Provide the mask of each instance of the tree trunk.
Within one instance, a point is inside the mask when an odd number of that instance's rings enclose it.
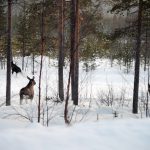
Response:
[[[70,24],[71,30],[71,41],[70,58],[70,68],[68,81],[67,90],[66,98],[65,102],[64,119],[66,124],[70,124],[70,121],[68,117],[68,105],[69,95],[70,87],[70,83],[71,81],[72,98],[74,105],[78,105],[78,71],[79,67],[78,62],[79,61],[78,57],[78,53],[79,35],[79,9],[79,5],[78,0],[71,0],[71,26]]]
[[[24,70],[24,64],[25,50],[25,27],[26,29],[25,25],[26,27],[25,20],[26,20],[25,13],[25,0],[24,3],[23,9],[24,13],[24,24],[23,31],[24,29],[23,34],[23,43],[22,56],[22,70]]]
[[[64,115],[64,119],[66,124],[70,124],[70,121],[68,117],[68,107],[69,95],[70,89],[71,75],[71,62],[70,64],[70,68],[68,80],[67,89],[66,97],[65,104]]]
[[[43,62],[44,48],[44,43],[45,39],[44,38],[44,0],[43,1],[42,5],[42,9],[41,24],[41,52],[40,50],[41,56],[40,67],[39,82],[39,94],[38,109],[38,122],[40,122],[40,118],[42,118],[40,116],[41,112],[40,114],[41,110],[41,82],[42,74]]]
[[[78,0],[72,0],[71,3],[71,65],[72,63],[71,70],[71,83],[72,95],[72,99],[75,105],[78,105],[78,79],[79,69],[78,65],[79,67],[78,52],[79,36],[79,21],[78,23],[79,17],[79,4]]]
[[[76,27],[75,30],[76,28],[75,32],[76,38],[75,42],[76,40],[75,45],[75,66],[74,70],[75,68],[74,75],[74,99],[73,97],[74,101],[74,105],[78,105],[78,89],[79,75],[79,48],[78,50],[79,44],[79,2],[80,1],[76,0],[76,12],[75,16],[76,20],[75,23]]]
[[[12,105],[11,104],[11,65],[12,57],[11,42],[11,10],[12,0],[8,0],[8,36],[7,51],[7,74],[6,89],[6,106]]]
[[[25,51],[25,42],[23,38],[23,43],[22,56],[22,70],[24,70],[24,63]]]
[[[58,69],[58,81],[59,79],[58,83],[59,85],[58,84],[59,88],[59,97],[62,102],[64,99],[64,88],[63,77],[63,73],[64,57],[64,0],[60,0],[59,16],[59,60],[58,64],[59,62]]]
[[[75,44],[74,46],[75,40],[75,1],[73,0],[71,2],[71,8],[70,6],[71,10],[71,15],[70,19],[71,17],[70,23],[71,21],[71,27],[70,25],[71,31],[71,42],[70,57],[71,57],[70,60],[71,65],[70,69],[72,70],[70,70],[71,76],[71,85],[72,99],[73,101],[74,97],[73,95],[74,93],[74,60],[75,46],[74,48]]]
[[[32,57],[32,75],[34,75],[35,69],[35,63],[34,65],[35,59],[35,55],[33,50]]]
[[[138,19],[137,34],[137,38],[136,49],[135,64],[135,70],[134,79],[134,83],[133,98],[133,113],[137,114],[138,112],[138,96],[139,84],[139,80],[140,64],[140,57],[141,41],[141,34],[142,18],[142,10],[143,0],[139,0],[139,6],[138,15]]]

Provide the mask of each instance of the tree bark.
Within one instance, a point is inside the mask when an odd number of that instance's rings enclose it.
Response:
[[[70,21],[71,25],[70,23],[71,27],[70,25],[71,35],[71,42],[70,57],[71,57],[70,59],[71,63],[70,61],[71,64],[71,68],[70,66],[71,71],[70,69],[71,75],[71,86],[72,100],[74,99],[74,59],[75,47],[75,43],[74,45],[75,41],[75,1],[77,0],[73,1],[75,0],[71,0],[71,8],[70,6],[71,10],[71,18],[70,16],[71,20]]]
[[[40,122],[40,117],[41,119],[40,113],[41,115],[40,111],[41,113],[41,82],[42,74],[43,62],[44,48],[44,40],[45,42],[44,35],[44,0],[43,0],[42,4],[42,8],[41,21],[41,48],[40,55],[41,53],[40,67],[39,82],[39,94],[38,109],[38,122]]]
[[[66,124],[70,124],[70,121],[68,117],[68,107],[69,95],[70,89],[71,75],[71,62],[70,64],[70,68],[68,80],[67,89],[66,97],[65,104],[64,115],[64,119]]]
[[[78,52],[79,36],[79,4],[78,0],[72,0],[71,3],[71,65],[72,63],[71,70],[71,83],[72,95],[72,99],[75,105],[78,105],[78,83],[79,65]]]
[[[75,20],[76,18],[75,23],[76,27],[75,34],[76,39],[75,42],[76,40],[75,45],[75,66],[74,70],[75,68],[74,75],[74,105],[78,105],[78,89],[79,75],[79,47],[78,49],[79,45],[79,2],[80,1],[76,0],[76,9]]]
[[[12,0],[8,0],[8,37],[7,41],[8,39],[7,48],[7,74],[6,89],[6,106],[7,106],[11,105],[11,66],[12,56],[11,41],[11,10]]]
[[[23,27],[24,25],[23,30],[23,43],[22,56],[22,70],[24,70],[24,64],[25,50],[25,30],[26,26],[25,19],[26,21],[25,12],[25,0],[24,2],[23,10],[24,16],[23,17],[24,19],[23,24],[24,22]]]
[[[62,102],[64,99],[64,86],[63,77],[63,73],[64,57],[64,0],[60,0],[59,16],[59,60],[58,65],[59,63],[58,68],[58,81],[59,79],[58,83],[59,85],[58,84],[59,88],[59,97]]]
[[[138,100],[139,84],[139,80],[140,64],[140,53],[141,49],[140,51],[141,47],[141,34],[142,18],[142,10],[143,0],[139,0],[139,5],[138,16],[138,20],[137,33],[137,37],[136,50],[135,63],[135,67],[134,82],[133,97],[133,113],[137,114],[138,112]]]
[[[35,63],[34,65],[35,59],[35,55],[33,50],[32,57],[32,75],[34,75],[35,69]]]

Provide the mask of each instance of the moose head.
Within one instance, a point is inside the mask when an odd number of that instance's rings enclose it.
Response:
[[[28,86],[34,86],[36,83],[34,79],[35,78],[34,75],[32,79],[27,76],[27,78],[29,81]]]

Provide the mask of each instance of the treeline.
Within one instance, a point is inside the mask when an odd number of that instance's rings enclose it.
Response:
[[[79,1],[80,5],[80,55],[84,60],[93,58],[94,57],[101,57],[105,56],[114,59],[123,59],[124,62],[132,61],[134,57],[134,49],[135,41],[137,13],[136,12],[137,8],[137,4],[132,6],[133,8],[124,5],[128,5],[133,1],[122,1],[123,5],[119,4],[115,0],[103,2],[87,0]],[[13,55],[18,55],[25,56],[33,54],[39,54],[39,50],[41,29],[41,10],[42,8],[40,0],[39,2],[32,0],[31,1],[25,0],[18,0],[13,2],[13,18],[12,22],[13,26],[12,42]],[[45,0],[44,19],[45,17],[45,33],[46,53],[54,57],[58,56],[59,43],[58,45],[59,11],[59,1],[51,0]],[[0,5],[0,50],[1,56],[6,57],[6,50],[7,10],[6,8],[7,4],[7,0],[1,0]],[[148,38],[150,34],[149,31],[150,22],[149,19],[149,4],[147,0],[147,9],[144,9],[142,33],[143,33],[142,44],[142,50],[141,55],[146,65],[147,53],[145,49],[147,43],[149,48],[149,38],[146,44],[146,33]],[[70,2],[66,0],[64,14],[65,12],[65,34],[64,32],[65,40],[65,55],[68,56],[69,49],[70,29],[69,22],[70,24]],[[104,4],[112,7],[111,11],[113,14],[113,17],[107,17],[107,12],[103,16],[103,11],[102,7]],[[114,14],[116,11],[118,14]],[[120,15],[118,15],[120,13],[123,13]]]
[[[19,55],[24,57],[32,54],[36,55],[40,55],[40,44],[41,24],[41,20],[42,2],[33,0],[27,1],[29,0],[19,0],[13,1],[12,8],[12,45],[13,55],[15,56]],[[104,47],[105,43],[104,38],[104,34],[102,28],[102,23],[101,23],[103,16],[102,17],[101,3],[98,1],[84,0],[79,2],[80,8],[79,20],[80,28],[80,45],[81,49],[80,54],[82,56],[88,57],[88,52],[93,53],[99,53],[102,48]],[[60,25],[59,16],[60,2],[55,0],[44,0],[44,10],[43,14],[44,18],[45,46],[45,54],[54,57],[58,57],[59,41],[59,23]],[[5,58],[6,54],[6,50],[5,46],[7,45],[5,42],[6,38],[7,22],[7,0],[2,0],[0,6],[0,11],[2,11],[0,18],[4,22],[0,21],[0,35],[1,39],[0,40],[1,44],[0,49],[1,53]],[[64,33],[65,41],[65,55],[67,58],[69,54],[70,44],[70,13],[71,9],[70,8],[70,1],[65,1],[64,8],[64,14],[65,18],[64,19],[65,29]]]
[[[125,22],[124,26],[116,28],[113,34],[110,35],[111,47],[110,45],[111,50],[110,51],[110,55],[112,59],[122,59],[126,64],[130,64],[135,58],[136,52],[137,39],[138,29],[138,19],[139,1],[137,0],[126,0],[128,1],[123,0],[119,1],[115,0],[113,0],[114,2],[111,12],[125,16]],[[146,65],[148,65],[150,57],[150,49],[149,51],[150,43],[150,1],[146,0],[143,0],[142,3],[141,25],[141,39],[140,58],[142,62],[143,60],[145,67],[144,67],[146,70]]]
[[[136,28],[135,17],[137,20],[137,14],[132,12],[128,6],[121,10],[121,5],[119,6],[117,1],[113,0],[105,1],[101,2],[97,0],[96,1],[88,0],[83,0],[79,2],[80,8],[79,25],[80,23],[80,58],[84,60],[91,59],[98,57],[107,57],[113,59],[120,59],[127,63],[134,59],[134,50],[135,40]],[[14,0],[12,6],[12,45],[13,55],[15,56],[20,55],[18,56],[39,55],[40,53],[40,45],[41,23],[41,18],[42,2],[33,0]],[[45,54],[55,58],[58,56],[59,42],[59,18],[60,2],[55,0],[45,0],[44,5],[44,10],[45,40]],[[0,3],[0,50],[1,56],[6,57],[7,21],[7,0],[2,0]],[[65,17],[64,19],[65,29],[64,33],[65,39],[65,56],[68,57],[69,56],[70,42],[70,10],[70,1],[65,1],[64,8],[64,13]],[[148,9],[144,13],[145,22],[143,25],[143,38],[142,51],[141,55],[144,61],[146,60],[147,52],[145,52],[145,46],[146,41],[144,37],[148,26],[149,26]],[[138,6],[134,4],[134,9],[136,10]],[[131,2],[124,2],[123,0],[124,5]],[[131,25],[131,23],[133,28],[128,29]],[[107,12],[103,7],[106,7]],[[149,31],[147,33],[149,36]],[[111,8],[107,8],[108,6]]]

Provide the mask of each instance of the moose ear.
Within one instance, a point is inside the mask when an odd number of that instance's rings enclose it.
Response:
[[[27,75],[27,79],[32,80],[28,77]]]

